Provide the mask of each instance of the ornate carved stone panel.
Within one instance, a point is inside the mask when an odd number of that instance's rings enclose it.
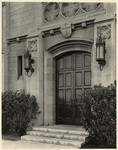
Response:
[[[98,2],[100,3],[80,3],[76,2],[72,3],[65,2],[63,3],[51,2],[49,3],[43,3],[44,12],[43,13],[43,17],[45,22],[52,22],[62,18],[64,17],[68,18],[66,17],[71,17],[77,15],[81,15],[81,14],[94,12],[102,8],[101,5],[102,7],[102,3]]]
[[[30,52],[34,52],[37,51],[37,40],[35,39],[36,40],[32,39],[34,40],[28,40],[28,49]]]
[[[109,25],[104,25],[102,26],[97,28],[97,36],[100,36],[105,39],[109,39],[111,36],[111,26]]]
[[[99,9],[101,5],[100,1],[99,3],[81,3],[81,9],[85,12],[91,12],[95,11]]]
[[[60,7],[59,9],[59,4],[55,2],[54,3],[52,2],[50,3],[48,3],[45,8],[43,15],[44,15],[44,20],[47,22],[51,22],[55,20],[59,17]]]
[[[80,3],[75,3],[77,2],[73,3],[62,3],[61,11],[63,16],[68,17],[70,17],[77,14],[79,11],[79,7]]]

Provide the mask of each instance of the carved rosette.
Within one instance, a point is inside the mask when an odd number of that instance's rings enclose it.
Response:
[[[102,26],[97,28],[97,36],[99,37],[100,36],[105,39],[109,39],[111,36],[111,26],[109,25],[104,25]]]
[[[28,40],[28,50],[31,52],[36,52],[37,50],[37,40],[36,39],[34,40]]]

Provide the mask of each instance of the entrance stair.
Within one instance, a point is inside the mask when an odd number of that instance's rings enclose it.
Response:
[[[37,142],[52,144],[54,144],[66,146],[70,146],[80,148],[82,143],[85,141],[85,137],[89,136],[88,135],[88,134],[82,126],[78,126],[64,125],[54,125],[52,126],[45,126],[33,127],[33,130],[32,131],[28,131],[27,134],[28,135],[21,136],[21,140]]]

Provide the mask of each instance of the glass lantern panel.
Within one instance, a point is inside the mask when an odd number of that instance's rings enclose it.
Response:
[[[24,68],[30,68],[29,59],[30,58],[25,58],[24,63]]]
[[[104,59],[104,53],[103,46],[100,46],[100,59]]]
[[[101,58],[100,57],[100,47],[98,45],[97,50],[97,59]]]

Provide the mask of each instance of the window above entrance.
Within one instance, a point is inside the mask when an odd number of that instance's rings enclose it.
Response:
[[[48,23],[48,22],[52,22],[57,20],[66,18],[71,17],[78,15],[89,13],[92,13],[97,11],[101,9],[102,9],[102,3],[76,3],[78,2],[70,3],[63,3],[51,2],[49,3],[43,3],[43,15],[44,21]]]

